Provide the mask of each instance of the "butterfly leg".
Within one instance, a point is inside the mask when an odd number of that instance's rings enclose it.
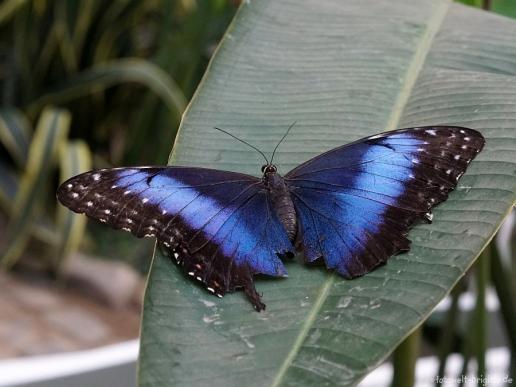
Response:
[[[244,288],[244,291],[248,299],[253,305],[254,308],[259,312],[263,310],[265,310],[266,305],[262,302],[261,301],[261,297],[257,291],[256,290],[252,282],[247,284],[246,284]]]

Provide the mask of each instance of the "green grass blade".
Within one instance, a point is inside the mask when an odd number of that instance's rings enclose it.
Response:
[[[74,213],[62,206],[58,206],[57,227],[62,238],[58,246],[54,264],[58,270],[67,256],[74,253],[78,248],[84,234],[87,220],[87,218]],[[61,182],[71,177],[91,169],[92,165],[92,156],[89,147],[85,142],[79,140],[72,142],[68,142],[62,146],[59,153]]]
[[[141,341],[139,372],[139,386],[173,385],[178,386],[276,386],[355,385],[382,361],[425,320],[440,300],[446,295],[489,242],[516,200],[516,114],[516,59],[515,22],[505,18],[446,1],[402,0],[386,2],[355,0],[244,1],[183,118],[170,163],[204,166],[260,175],[260,156],[211,129],[217,125],[269,152],[294,120],[298,122],[276,157],[281,173],[325,150],[386,129],[434,124],[458,124],[479,129],[487,139],[486,147],[473,162],[448,200],[434,210],[434,223],[416,226],[408,236],[413,242],[411,252],[391,258],[388,264],[361,278],[351,281],[293,262],[287,264],[289,279],[256,281],[268,309],[256,314],[240,292],[218,299],[194,284],[162,254],[155,253],[146,294]]]
[[[29,238],[31,230],[31,225],[34,220],[35,212],[38,202],[42,197],[41,192],[48,181],[50,171],[54,164],[57,154],[57,150],[67,136],[70,122],[70,114],[64,110],[52,108],[46,108],[42,113],[29,149],[28,161],[17,192],[7,230],[6,244],[2,256],[1,263],[6,269],[14,265],[22,253]]]
[[[12,108],[2,108],[0,111],[0,142],[3,144],[19,167],[23,168],[26,162],[30,140],[30,125],[28,121],[22,113],[16,109]]]
[[[79,55],[83,52],[86,38],[88,31],[92,29],[91,24],[95,21],[94,18],[99,7],[102,6],[102,2],[90,0],[81,0],[78,5],[77,15],[73,32],[73,37],[72,35],[74,49],[77,55]]]
[[[5,22],[9,20],[9,18],[15,14],[18,8],[24,5],[27,1],[28,0],[4,0],[0,6],[0,25]]]
[[[109,87],[123,83],[130,82],[135,82],[143,84],[159,96],[167,106],[174,116],[180,116],[186,106],[186,102],[182,93],[172,78],[161,69],[150,62],[140,59],[132,58],[130,59],[121,59],[97,65],[73,78],[64,86],[60,89],[56,91],[45,95],[32,103],[28,108],[31,113],[50,103],[55,104],[62,103],[103,90]]]
[[[56,39],[57,45],[60,51],[62,62],[67,75],[73,74],[77,72],[79,64],[79,59],[76,52],[69,24],[69,7],[73,4],[69,2],[54,2],[53,5],[54,10],[53,29]]]
[[[18,187],[18,182],[17,177],[14,172],[1,162],[0,165],[0,206],[6,213],[10,212]]]

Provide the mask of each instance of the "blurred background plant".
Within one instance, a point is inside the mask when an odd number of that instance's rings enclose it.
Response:
[[[164,164],[174,140],[175,132],[187,101],[193,93],[217,43],[235,12],[238,2],[222,0],[208,1],[183,0],[115,1],[107,3],[95,0],[65,1],[30,1],[6,0],[0,6],[0,140],[5,151],[0,157],[0,206],[8,221],[2,239],[2,266],[9,268],[19,261],[32,236],[48,248],[42,249],[38,243],[37,258],[42,266],[53,271],[58,270],[65,257],[78,248],[85,230],[85,220],[66,211],[56,210],[54,194],[58,182],[56,171],[59,165],[61,180],[94,166],[149,164]],[[121,237],[121,243],[104,243],[102,228],[92,226],[90,231],[100,246],[117,246],[106,254],[116,251],[116,258],[150,255],[148,249],[132,251],[130,239]],[[149,263],[145,262],[140,265],[143,270]]]
[[[92,222],[86,231],[86,219],[57,206],[54,194],[59,181],[88,169],[118,165],[164,164],[170,151],[181,116],[204,72],[209,59],[238,7],[239,0],[116,0],[109,2],[97,0],[4,0],[0,6],[0,162],[0,265],[7,269],[15,268],[21,260],[37,266],[41,275],[58,274],[66,258],[78,249],[90,251],[93,255],[125,260],[144,273],[148,267],[153,242],[138,241],[123,233],[112,232]],[[403,344],[394,356],[394,385],[409,385],[415,362],[420,353],[418,343],[422,333],[444,367],[451,352],[458,351],[464,353],[464,368],[473,357],[478,365],[479,373],[485,369],[487,310],[483,297],[489,284],[496,288],[509,345],[514,355],[516,347],[516,315],[514,301],[514,262],[509,258],[504,260],[495,245],[491,244],[470,274],[462,280],[452,293],[450,307],[446,313],[432,318]],[[512,0],[461,0],[466,4],[487,9],[516,18],[516,2]],[[476,306],[466,318],[470,323],[461,322],[458,299],[470,287],[478,296]],[[514,378],[516,367],[513,355],[511,372]]]

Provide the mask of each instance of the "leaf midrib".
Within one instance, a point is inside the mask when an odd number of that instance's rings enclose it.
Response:
[[[430,17],[425,30],[414,54],[413,58],[408,67],[399,93],[384,131],[397,129],[403,112],[408,102],[420,73],[423,69],[426,58],[431,48],[436,35],[440,28],[446,16],[452,0],[443,0],[437,4],[436,8]],[[270,386],[272,387],[279,387],[282,381],[291,364],[301,348],[304,341],[326,299],[335,280],[335,274],[331,273],[320,289],[316,301],[310,311],[305,322],[302,326],[298,335],[292,347],[278,371]]]

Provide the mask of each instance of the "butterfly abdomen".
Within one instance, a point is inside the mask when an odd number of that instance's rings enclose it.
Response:
[[[283,178],[276,173],[265,174],[265,183],[269,190],[272,204],[279,219],[286,231],[290,241],[294,241],[297,233],[297,219],[295,210],[289,190]]]

